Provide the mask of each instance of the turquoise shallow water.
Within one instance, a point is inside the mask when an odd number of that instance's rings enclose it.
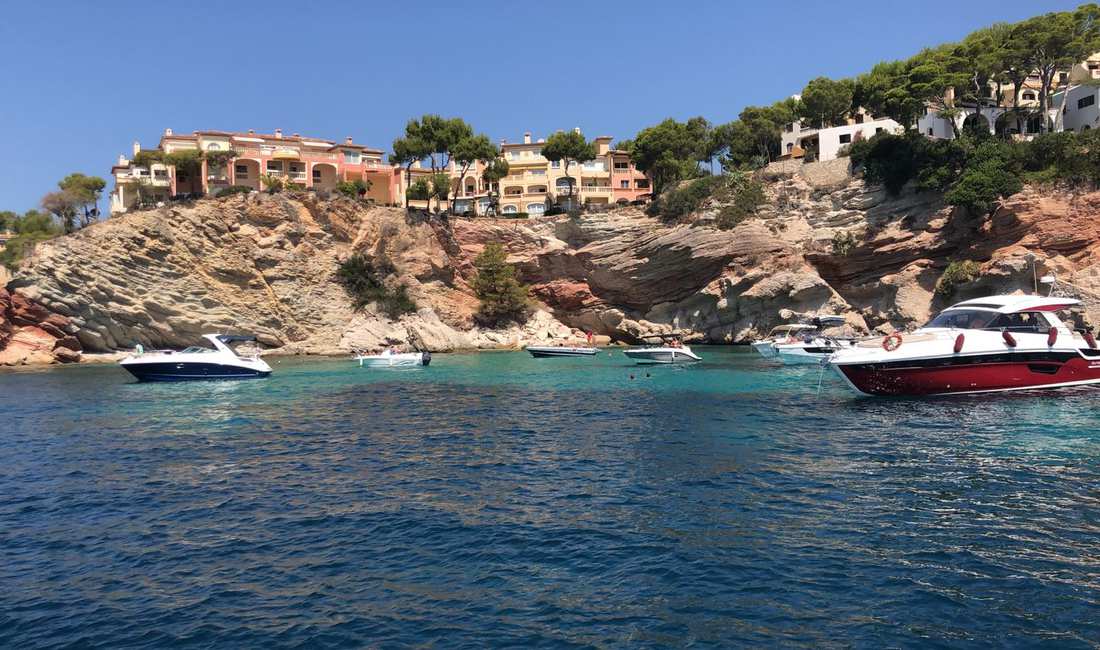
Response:
[[[589,360],[535,360],[522,353],[436,355],[429,369],[364,370],[346,361],[279,359],[267,381],[139,385],[114,366],[0,373],[0,647],[315,647],[658,646],[1099,647],[1100,614],[1100,390],[896,401],[856,398],[816,369],[770,366],[745,349],[699,348],[706,362],[686,368],[638,369],[618,353]]]

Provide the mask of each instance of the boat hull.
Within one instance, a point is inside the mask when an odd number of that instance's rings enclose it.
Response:
[[[778,355],[776,349],[771,341],[759,341],[752,344],[753,349],[764,358],[774,358]]]
[[[640,349],[636,350],[625,350],[624,354],[639,364],[646,365],[662,364],[691,363],[701,361],[699,357],[681,350],[663,349],[651,350]]]
[[[361,367],[379,368],[392,367],[405,367],[426,366],[430,365],[431,357],[430,353],[402,353],[391,355],[380,355],[365,357],[359,357],[358,360]]]
[[[249,379],[268,377],[272,371],[245,367],[214,363],[205,363],[153,362],[151,363],[139,363],[123,364],[124,368],[141,382],[169,382],[207,380]]]
[[[1100,353],[1094,350],[1076,351],[1041,351],[1004,352],[969,356],[956,356],[875,363],[832,364],[834,369],[854,390],[867,395],[892,396],[908,396],[1009,391],[1065,387],[1100,383]]]
[[[820,364],[832,354],[837,351],[837,348],[828,348],[822,347],[818,348],[796,347],[787,349],[779,348],[777,354],[781,361],[785,364],[791,365],[812,364]]]
[[[597,354],[598,350],[594,348],[578,348],[556,347],[529,347],[525,348],[534,358],[567,357],[593,357]]]

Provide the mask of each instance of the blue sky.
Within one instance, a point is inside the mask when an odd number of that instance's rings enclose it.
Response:
[[[66,174],[75,171],[109,177],[110,164],[136,140],[153,147],[166,126],[178,132],[207,129],[298,132],[333,139],[352,135],[356,141],[387,150],[408,118],[429,112],[462,117],[496,141],[580,126],[588,136],[609,134],[620,140],[664,118],[702,115],[715,123],[733,120],[744,105],[768,103],[796,92],[813,76],[852,76],[885,59],[905,57],[926,46],[960,38],[977,27],[1076,6],[1078,2],[1024,0],[895,2],[891,1],[631,2],[401,2],[120,2],[6,2],[0,32],[0,133],[7,150],[0,180],[0,209],[28,210]]]

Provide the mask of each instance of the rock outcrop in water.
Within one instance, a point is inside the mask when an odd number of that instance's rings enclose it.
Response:
[[[709,342],[744,342],[778,323],[780,309],[844,314],[852,331],[885,331],[917,325],[940,305],[933,288],[950,260],[972,260],[981,263],[981,277],[960,287],[959,295],[1032,289],[1034,275],[1050,272],[1086,285],[1100,277],[1100,227],[1096,222],[1100,195],[1025,191],[1011,198],[991,219],[971,219],[944,206],[939,196],[908,191],[896,198],[849,175],[844,159],[815,164],[777,163],[762,172],[769,201],[758,215],[727,231],[712,225],[720,205],[706,204],[683,223],[666,224],[633,208],[532,220],[432,220],[392,208],[373,208],[349,199],[321,200],[312,194],[236,196],[125,214],[41,245],[9,285],[14,294],[65,320],[84,350],[99,352],[142,344],[148,347],[183,346],[209,331],[238,330],[256,333],[265,345],[287,352],[334,353],[356,348],[408,343],[436,351],[574,341],[589,330],[622,342],[635,342],[645,335],[676,330]],[[502,241],[538,304],[528,325],[494,332],[474,325],[478,302],[470,288],[474,258],[489,241]],[[358,314],[335,277],[338,262],[357,252],[394,271],[384,282],[404,285],[420,309],[395,321],[369,309]],[[841,251],[833,243],[838,232],[850,243]]]

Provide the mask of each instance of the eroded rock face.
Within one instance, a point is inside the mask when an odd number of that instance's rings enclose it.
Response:
[[[203,332],[234,330],[253,332],[268,346],[292,353],[342,353],[353,349],[408,344],[440,351],[582,340],[587,332],[632,343],[649,334],[681,331],[694,340],[741,343],[784,321],[779,311],[843,314],[852,333],[910,328],[925,321],[946,300],[933,292],[946,264],[961,259],[981,262],[982,278],[961,288],[951,301],[983,293],[1031,290],[1036,276],[1051,272],[1080,283],[1100,281],[1100,193],[1076,195],[1027,190],[1013,197],[991,218],[976,219],[955,213],[938,196],[907,191],[895,198],[850,176],[843,160],[803,165],[785,162],[763,170],[768,201],[758,215],[725,232],[712,226],[721,205],[707,204],[683,223],[665,224],[631,207],[603,213],[526,220],[454,219],[449,222],[408,215],[401,209],[371,208],[344,198],[322,201],[312,195],[236,196],[118,216],[69,236],[43,243],[8,286],[50,313],[67,317],[67,328],[43,318],[28,318],[47,336],[76,335],[60,349],[102,351],[133,347],[177,347],[194,343]],[[502,242],[537,304],[529,324],[500,331],[476,327],[478,302],[471,289],[475,258],[488,242]],[[405,286],[420,310],[394,321],[369,308],[358,314],[334,276],[339,262],[356,252],[394,270],[385,283]],[[850,243],[838,249],[835,236]]]
[[[66,317],[54,313],[18,292],[12,293],[0,287],[0,366],[48,363],[63,363],[80,361],[82,347],[74,334],[77,329]]]

